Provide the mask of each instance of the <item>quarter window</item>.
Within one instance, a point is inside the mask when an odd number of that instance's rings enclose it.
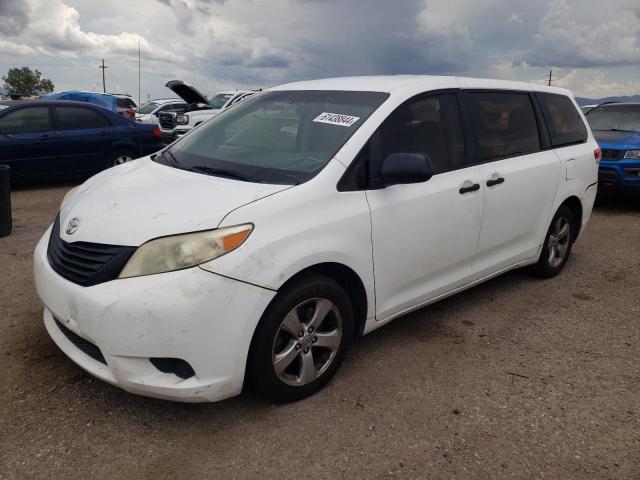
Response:
[[[470,92],[465,94],[465,100],[469,114],[471,125],[476,156],[478,162],[483,162],[532,153],[540,151],[540,142],[536,119],[532,103],[529,94],[500,92]]]
[[[70,130],[89,129],[108,128],[112,124],[102,114],[90,109],[79,107],[56,107],[56,130]]]
[[[10,113],[0,119],[0,134],[9,134],[30,133],[47,131],[51,130],[48,107],[38,107],[34,108],[24,108]]]
[[[383,159],[393,153],[416,153],[423,154],[429,157],[434,167],[434,174],[443,173],[465,165],[464,138],[456,94],[439,94],[426,97],[401,105],[387,118],[380,128],[380,136]]]
[[[587,140],[587,130],[572,101],[566,96],[557,94],[537,93],[536,95],[539,101],[541,107],[548,127],[552,145],[557,147],[569,144],[582,143]]]

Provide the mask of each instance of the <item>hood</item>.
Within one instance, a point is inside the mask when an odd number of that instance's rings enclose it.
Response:
[[[627,150],[632,149],[640,149],[640,132],[607,131],[601,130],[599,131],[594,131],[594,136],[599,145],[603,148],[614,149],[623,149]]]
[[[207,98],[193,87],[185,84],[181,81],[177,80],[173,80],[166,83],[166,87],[170,89],[181,98],[186,102],[190,104],[195,103],[199,103],[208,104]]]
[[[216,228],[230,211],[269,195],[288,189],[291,185],[272,185],[246,182],[189,172],[158,164],[148,157],[109,169],[93,177],[79,187],[71,199],[65,204],[60,213],[61,238],[69,243],[78,241],[127,246],[138,246],[147,241],[159,237]],[[65,232],[65,227],[74,217],[79,220],[78,228],[71,236]]]

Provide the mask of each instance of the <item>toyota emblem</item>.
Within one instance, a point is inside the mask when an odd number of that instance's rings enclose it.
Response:
[[[80,218],[74,217],[68,223],[65,229],[66,234],[71,235],[75,233],[79,227],[80,222]]]

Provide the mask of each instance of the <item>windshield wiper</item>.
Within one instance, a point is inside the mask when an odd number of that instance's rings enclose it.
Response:
[[[188,169],[191,170],[201,172],[206,174],[234,179],[243,181],[248,182],[261,183],[260,181],[253,177],[246,175],[230,170],[206,166],[194,166]]]

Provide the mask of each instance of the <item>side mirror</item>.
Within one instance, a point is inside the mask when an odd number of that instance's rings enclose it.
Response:
[[[433,175],[433,166],[431,161],[427,155],[411,153],[393,153],[386,157],[382,164],[381,171],[380,180],[383,187],[399,184],[407,184],[424,182],[430,179]]]

